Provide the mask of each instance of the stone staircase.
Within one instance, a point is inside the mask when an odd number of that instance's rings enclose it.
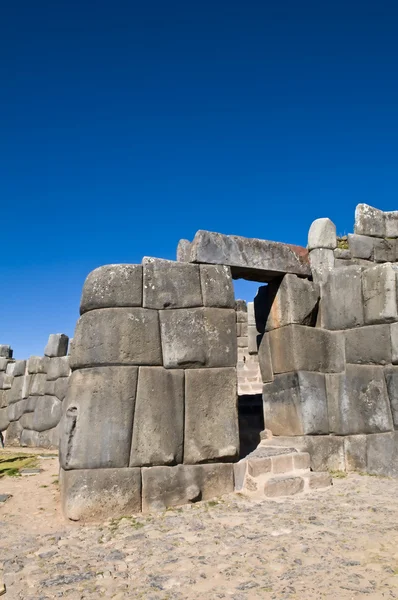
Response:
[[[252,453],[234,465],[235,473],[235,491],[254,497],[276,498],[306,493],[316,489],[329,487],[332,483],[330,475],[325,472],[311,472],[310,467],[310,455],[306,452],[301,452],[292,447],[281,447],[272,445],[272,440],[264,440]]]

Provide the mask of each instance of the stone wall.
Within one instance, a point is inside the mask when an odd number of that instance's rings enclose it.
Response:
[[[6,446],[19,446],[53,448],[57,448],[59,441],[59,423],[62,412],[62,403],[66,394],[70,371],[67,353],[68,345],[68,337],[62,334],[52,334],[49,338],[43,357],[32,356],[27,360],[13,360],[10,346],[0,346],[0,429],[3,433]]]
[[[238,395],[241,396],[262,394],[262,380],[259,366],[257,341],[258,333],[255,325],[254,316],[254,303],[237,300],[236,305],[237,348],[238,356],[237,366],[238,386]]]

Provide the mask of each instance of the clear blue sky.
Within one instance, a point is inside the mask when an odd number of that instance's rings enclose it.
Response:
[[[179,238],[192,238],[198,228],[305,245],[309,224],[317,217],[330,216],[341,233],[352,231],[355,204],[366,202],[384,209],[398,209],[398,42],[398,5],[394,2],[321,2],[185,1],[17,0],[2,5],[0,28],[1,124],[0,149],[0,343],[12,343],[17,358],[42,353],[49,332],[73,333],[83,281],[89,271],[103,263],[140,262],[144,255],[173,258]],[[238,283],[237,295],[251,297],[253,287]]]

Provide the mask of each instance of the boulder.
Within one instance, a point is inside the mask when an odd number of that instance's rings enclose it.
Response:
[[[94,270],[88,275],[84,284],[81,300],[80,309],[80,314],[96,309],[120,307],[138,307],[142,306],[142,266],[135,264],[112,264],[100,267]]]
[[[156,309],[173,309],[193,307],[197,307],[203,304],[202,299],[199,266],[188,263],[171,261],[151,258],[143,258],[143,304],[144,308]]]

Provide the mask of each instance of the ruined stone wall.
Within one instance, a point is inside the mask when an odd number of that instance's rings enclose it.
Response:
[[[238,395],[241,396],[262,394],[262,381],[258,358],[258,350],[257,343],[258,333],[255,325],[254,314],[254,303],[237,300],[236,305],[237,348],[238,356],[237,365],[238,387]]]
[[[59,441],[59,423],[62,412],[62,402],[66,394],[70,372],[69,359],[67,355],[68,343],[68,337],[62,334],[51,334],[43,357],[33,356],[26,360],[13,360],[10,346],[0,346],[0,404],[0,429],[5,437],[5,445],[10,446],[18,446],[52,448],[57,448]]]

